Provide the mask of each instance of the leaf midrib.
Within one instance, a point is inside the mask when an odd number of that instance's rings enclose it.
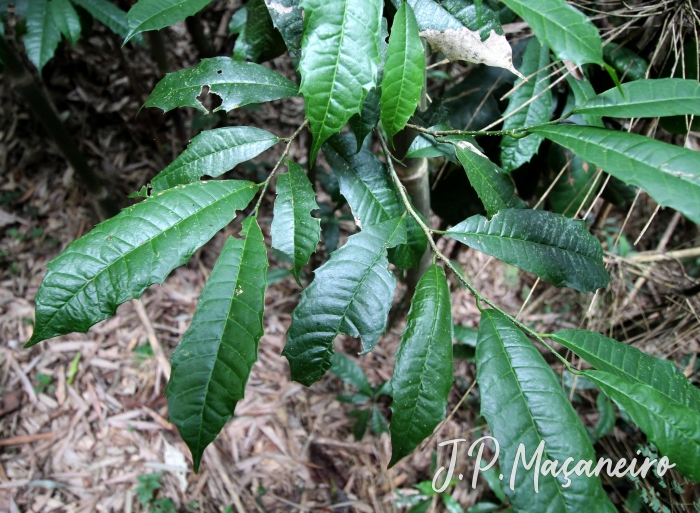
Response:
[[[330,344],[327,345],[326,350],[323,356],[323,361],[326,361],[328,355],[332,353],[333,349],[333,341],[338,335],[345,319],[348,311],[359,291],[372,270],[374,269],[378,262],[388,251],[385,244],[377,254],[376,258],[372,262],[367,268],[363,274],[361,279],[357,282],[357,286],[354,291],[343,312]],[[394,230],[386,240],[391,240],[398,229],[401,223],[399,222]],[[364,345],[364,338],[360,332],[360,336],[363,340]]]
[[[235,297],[235,292],[238,286],[242,265],[243,267],[244,257],[250,236],[250,228],[243,240],[243,247],[241,248],[240,259],[237,268],[236,276],[228,306],[226,319],[220,336],[217,337],[217,346],[215,359],[210,371],[207,381],[205,396],[198,414],[202,417],[202,422],[199,422],[199,428],[197,436],[197,448],[199,453],[203,454],[205,447],[200,449],[202,442],[202,432],[204,424],[203,418],[208,396],[211,389],[211,381],[215,366],[219,359],[219,354],[221,347],[223,335],[225,328],[228,324],[230,315]]]
[[[248,140],[227,146],[223,149],[217,149],[203,154],[199,154],[192,160],[180,163],[175,160],[170,165],[154,178],[151,185],[167,180],[174,174],[178,172],[182,172],[186,173],[193,167],[197,167],[201,165],[201,161],[227,152],[239,150],[262,143],[270,141],[275,141],[274,145],[280,140],[271,134],[269,138]],[[186,157],[191,148],[187,148],[181,155],[181,157]],[[206,171],[198,175],[201,176],[207,175]],[[157,181],[158,175],[160,177]],[[216,136],[217,134],[211,134]]]
[[[556,131],[552,133],[558,137],[581,143],[585,146],[591,145],[596,146],[615,155],[629,160],[648,169],[655,171],[660,171],[664,177],[677,178],[700,188],[700,175],[696,176],[688,176],[686,172],[677,171],[675,172],[666,168],[669,158],[657,166],[650,164],[634,155],[630,155],[611,146],[606,142],[602,140],[593,141],[562,132]],[[589,126],[587,127],[578,127],[586,129],[583,132],[579,131],[579,134],[589,138],[592,136],[603,135],[608,136],[621,132],[617,132],[603,128]],[[634,174],[625,173],[631,177],[625,180],[635,184],[639,182]],[[549,134],[553,134],[545,128],[541,130],[533,130],[534,133]],[[684,157],[688,157],[681,152],[671,158]],[[625,149],[630,149],[632,145],[625,141]],[[671,148],[680,149],[685,149],[672,145],[666,145]],[[633,143],[637,145],[643,144],[642,139]],[[590,135],[585,134],[590,131]],[[601,132],[611,132],[604,134]],[[622,173],[614,173],[618,175]]]
[[[567,249],[556,246],[548,245],[543,243],[520,238],[508,237],[486,233],[466,232],[461,232],[461,234],[469,236],[489,237],[513,242],[517,242],[534,245],[557,250],[574,255],[576,255],[596,263],[596,257],[589,256]],[[449,231],[448,235],[456,235],[460,232]],[[460,243],[459,239],[455,238]],[[486,222],[492,222],[491,220]]]
[[[539,441],[545,440],[544,439],[538,427],[537,423],[531,410],[526,396],[523,390],[518,376],[512,363],[511,357],[507,351],[504,343],[499,331],[493,318],[493,316],[489,316],[488,319],[491,323],[498,340],[502,348],[502,352],[508,363],[509,371],[513,376],[516,384],[524,403],[525,407],[529,413],[528,418],[531,422]],[[551,476],[556,485],[558,493],[567,512],[570,511],[559,481],[556,476]],[[547,450],[545,444],[544,453],[545,459],[549,459]]]
[[[665,378],[662,381],[669,384],[669,388],[668,392],[661,390],[639,377],[641,366],[640,362],[634,365],[637,374],[633,374],[625,370],[625,361],[632,357],[629,349],[638,349],[631,345],[629,347],[625,344],[626,349],[622,355],[621,365],[616,365],[609,361],[601,355],[603,344],[599,344],[596,352],[586,348],[583,344],[589,344],[584,338],[583,343],[574,343],[573,337],[568,339],[554,332],[551,338],[565,347],[573,346],[577,350],[571,349],[575,354],[579,353],[589,355],[589,358],[597,360],[615,369],[629,379],[646,386],[650,387],[668,399],[676,404],[687,407],[695,411],[695,407],[680,401],[671,395],[671,390],[670,386],[674,384],[671,380],[676,379],[672,373],[663,373],[664,369],[657,362],[651,363],[652,369],[650,374],[651,378],[656,374],[662,378],[669,377],[668,382]],[[686,401],[692,402],[695,398],[690,391],[684,390]],[[615,372],[599,368],[601,365],[592,365],[599,371],[615,375]],[[644,361],[641,357],[638,362]],[[584,360],[588,361],[585,357],[581,356]],[[644,353],[640,351],[645,356],[649,356]]]
[[[341,24],[340,23],[341,29],[339,36],[338,48],[334,66],[333,69],[333,75],[331,83],[331,88],[328,94],[328,100],[326,104],[325,113],[323,117],[319,132],[318,132],[321,137],[326,128],[326,121],[328,118],[328,114],[334,96],[333,93],[335,89],[336,81],[339,65],[340,58],[342,51],[345,34],[345,28],[348,12],[348,0],[344,0],[344,6]]]
[[[162,15],[166,14],[170,14],[171,11],[179,9],[184,5],[191,2],[193,0],[183,0],[175,4],[170,6],[163,10],[159,11],[154,14],[149,16],[140,22],[130,31],[128,36],[127,41],[133,37],[136,33],[140,32],[140,28],[155,18]],[[128,22],[128,15],[127,20]]]
[[[44,329],[39,333],[44,333],[59,313],[63,312],[68,305],[93,282],[113,265],[120,260],[125,260],[128,255],[145,245],[151,243],[156,239],[165,233],[177,227],[182,223],[194,216],[228,199],[251,185],[246,185],[225,195],[218,200],[205,206],[199,210],[184,218],[160,232],[153,237],[135,246],[128,251],[109,263],[72,294],[73,295],[58,308],[44,324]]]
[[[561,26],[558,21],[547,15],[553,10],[541,12],[530,8],[526,3],[521,0],[509,0],[509,3],[515,3],[520,6],[523,10],[526,10],[546,21],[549,26],[554,26],[556,32],[561,30]],[[586,41],[590,40],[593,36],[587,36],[585,40],[580,37],[573,31],[562,32],[562,34],[570,34],[574,40],[578,41],[589,53],[597,53],[597,48],[589,46],[589,45]],[[569,4],[565,4],[560,6],[556,6],[556,11],[564,10]],[[565,50],[567,54],[571,53],[568,44]],[[559,53],[557,49],[553,49],[555,53]],[[585,26],[582,22],[580,24]]]
[[[431,334],[428,338],[429,341],[433,341],[438,318],[437,314],[441,308],[440,307],[440,294],[439,273],[436,267],[435,272],[435,282],[436,294],[435,307],[432,324],[429,333]],[[417,396],[411,409],[410,420],[408,424],[410,426],[413,422],[418,403],[421,396],[424,395],[425,388],[425,384],[422,378]],[[431,353],[434,348],[434,344],[430,343],[426,352],[426,356],[423,360],[420,376],[423,377],[425,373],[425,369]],[[404,434],[402,442],[402,447],[405,443],[406,435]]]

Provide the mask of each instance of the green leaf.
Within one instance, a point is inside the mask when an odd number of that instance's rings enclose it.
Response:
[[[411,269],[419,267],[421,260],[426,252],[428,241],[424,231],[411,215],[406,215],[404,219],[407,233],[407,243],[399,245],[389,250],[389,261],[398,269]],[[420,212],[417,212],[425,224],[426,221]]]
[[[452,144],[446,142],[439,142],[430,134],[419,132],[411,144],[406,154],[405,158],[431,158],[442,157],[452,161],[456,161],[455,156],[455,150]],[[437,125],[428,128],[435,131],[448,130],[452,129],[447,125]],[[477,145],[473,138],[469,138],[473,145]],[[464,137],[459,137],[454,140],[464,140]],[[449,140],[449,137],[440,139],[444,139]]]
[[[350,404],[358,405],[366,403],[372,399],[372,397],[364,394],[358,393],[350,396],[343,395],[339,395],[336,399],[340,402]]]
[[[209,4],[213,0],[138,0],[136,4],[131,7],[127,14],[128,27],[129,31],[124,42],[127,42],[136,35],[145,31],[156,30],[172,25],[182,20],[197,13]]]
[[[205,175],[216,177],[232,169],[240,163],[251,159],[280,141],[276,136],[264,130],[258,128],[237,126],[215,129],[204,131],[192,139],[186,150],[178,156],[175,160],[152,179],[151,184],[154,192],[168,189],[177,185],[195,182]]]
[[[509,85],[515,77],[504,70],[485,66],[478,67],[460,82],[446,90],[443,96],[443,105],[449,110],[449,126],[463,129],[472,129],[486,126],[499,119],[502,113],[495,95],[494,84],[504,87],[503,92],[507,92]]]
[[[245,239],[228,238],[200,296],[192,322],[172,356],[172,375],[165,392],[168,399],[169,420],[175,424],[192,453],[195,473],[197,472],[205,447],[214,440],[234,411],[236,403],[242,399],[251,368],[257,359],[258,343],[263,333],[263,317],[268,261],[262,233],[255,218],[249,217],[243,222],[241,234]]]
[[[64,37],[70,41],[72,45],[76,44],[80,36],[81,30],[80,20],[77,13],[69,0],[50,0],[48,4],[49,13],[52,18],[54,23]]]
[[[660,453],[668,457],[676,466],[676,470],[696,482],[700,482],[700,420],[700,413],[678,403],[669,401],[665,395],[650,386],[626,380],[613,374],[601,371],[585,371],[584,375],[593,381],[616,403],[626,412],[633,421],[657,447]]]
[[[323,147],[324,155],[339,183],[341,194],[345,197],[351,208],[356,224],[361,228],[377,224],[403,215],[405,211],[387,168],[372,152],[364,147],[356,154],[355,141],[351,133],[333,136]],[[415,221],[407,215],[404,220],[408,234],[407,242],[389,251],[390,262],[402,269],[415,267],[424,253],[427,246],[427,238]]]
[[[506,504],[507,502],[507,498],[503,490],[503,486],[502,482],[499,478],[500,471],[497,466],[493,466],[488,469],[481,472],[482,476],[486,482],[488,486],[493,492],[501,503]]]
[[[597,29],[587,16],[562,0],[503,0],[504,4],[526,21],[540,41],[551,49],[559,59],[569,60],[579,66],[588,63],[603,65],[602,43]]]
[[[432,499],[427,499],[420,502],[410,508],[407,513],[427,513],[432,505]]]
[[[448,236],[473,248],[536,275],[558,287],[566,286],[582,292],[591,292],[606,286],[610,279],[604,267],[602,247],[597,239],[588,232],[584,222],[546,211],[532,210],[501,210],[489,221],[481,215],[473,216],[447,231]]]
[[[356,417],[357,419],[353,427],[353,435],[356,441],[360,441],[365,435],[370,418],[371,414],[371,409],[365,409],[363,410],[354,410],[350,412],[350,415]]]
[[[30,61],[36,66],[40,73],[47,62],[52,58],[61,39],[61,33],[52,18],[51,10],[46,0],[29,0],[27,9],[26,20],[26,27],[27,31],[24,37],[24,43],[27,55]]]
[[[119,36],[125,38],[129,32],[127,19],[125,12],[108,0],[70,0],[75,4],[83,8],[95,18]],[[142,42],[141,36],[137,35],[133,39],[137,41]]]
[[[389,432],[389,425],[387,421],[379,409],[375,404],[372,408],[371,427],[372,432],[378,435]]]
[[[381,88],[381,114],[382,126],[386,132],[389,139],[393,141],[394,135],[402,130],[415,111],[419,101],[424,83],[425,59],[425,52],[419,34],[418,26],[412,9],[407,3],[403,3],[394,17]]]
[[[156,86],[144,105],[146,107],[157,107],[167,112],[177,107],[194,107],[207,114],[206,109],[197,98],[201,94],[203,86],[208,86],[210,92],[222,97],[222,104],[213,111],[216,112],[222,110],[226,112],[251,103],[261,103],[296,96],[299,90],[295,84],[278,73],[256,63],[239,62],[227,57],[216,57],[209,59],[204,59],[195,67],[168,74]]]
[[[600,415],[597,425],[592,431],[592,435],[596,441],[612,431],[615,425],[616,419],[615,409],[608,396],[603,393],[599,393],[596,399],[596,404]]]
[[[611,89],[593,98],[574,110],[575,113],[586,113],[602,116],[628,118],[650,118],[671,115],[700,115],[700,82],[693,80],[687,80],[676,78],[667,78],[652,80],[637,80],[623,84],[620,89],[616,88]]]
[[[355,135],[357,142],[357,151],[359,152],[364,142],[367,137],[377,125],[381,116],[381,97],[382,91],[380,85],[369,91],[365,99],[360,113],[354,115],[350,118],[349,123],[351,129]],[[380,57],[380,64],[377,74],[377,83],[381,84],[384,74],[384,65],[386,58],[388,43],[386,40],[389,37],[386,18],[382,18],[381,22],[382,30],[379,49]]]
[[[453,328],[454,338],[463,344],[467,345],[471,347],[476,347],[477,340],[478,330],[461,325],[455,324]]]
[[[249,60],[255,62],[263,62],[274,58],[282,54],[286,49],[284,41],[281,35],[274,27],[264,0],[251,0],[246,3],[246,22],[234,46],[234,57],[238,60]]]
[[[645,78],[646,72],[648,65],[645,59],[639,56],[636,52],[616,43],[610,42],[604,46],[603,51],[606,62],[610,64],[619,74],[621,78],[627,78],[631,80],[641,80]]]
[[[503,33],[491,32],[488,38],[482,42],[482,34],[479,29],[472,30],[468,26],[474,26],[463,11],[463,3],[448,2],[445,6],[433,0],[406,0],[414,12],[420,32],[420,36],[426,39],[434,52],[440,52],[447,58],[452,61],[462,60],[475,63],[481,63],[506,69],[517,75],[518,73],[513,66],[512,59],[512,50]],[[445,7],[450,7],[452,12],[448,11]]]
[[[338,181],[341,193],[350,205],[356,224],[361,228],[392,219],[403,214],[403,207],[390,176],[388,168],[369,149],[363,148],[357,153],[353,134],[344,134],[332,137],[323,147],[323,152],[326,159]]]
[[[458,502],[450,495],[446,493],[441,494],[445,508],[448,513],[464,513],[464,511]]]
[[[364,142],[367,137],[377,125],[381,116],[381,96],[382,92],[381,87],[375,87],[367,94],[360,113],[352,116],[349,121],[349,125],[355,136],[357,143],[357,151],[359,152]]]
[[[575,217],[579,209],[587,208],[595,198],[595,193],[601,181],[601,177],[594,181],[597,171],[595,166],[585,161],[560,145],[553,143],[550,148],[547,161],[550,180],[555,179],[564,168],[563,174],[552,188],[548,196],[553,212],[564,214],[568,217]]]
[[[566,347],[594,367],[599,370],[614,374],[627,381],[650,386],[655,389],[665,397],[667,401],[675,402],[687,406],[700,412],[700,390],[687,379],[684,374],[680,373],[673,362],[652,357],[634,347],[596,333],[584,330],[561,330],[549,336],[552,340]]]
[[[501,25],[498,8],[494,8],[488,1],[478,0],[443,0],[440,5],[445,9],[461,23],[470,30],[474,32],[479,32],[482,41],[486,41],[491,35],[492,30],[499,35],[504,35],[504,31]]]
[[[96,226],[91,232],[70,244],[63,253],[49,263],[47,273],[36,296],[36,319],[34,331],[27,347],[49,338],[73,332],[86,332],[93,324],[113,316],[118,305],[141,295],[146,288],[155,283],[161,283],[173,269],[186,263],[192,254],[209,240],[235,217],[235,211],[244,208],[252,199],[258,188],[255,184],[245,181],[232,180],[204,182],[173,188],[125,209],[118,215]]]
[[[328,261],[315,271],[315,279],[302,293],[300,302],[292,313],[292,322],[287,334],[287,341],[283,354],[289,361],[292,379],[308,386],[319,380],[330,367],[333,353],[333,341],[339,333],[362,338],[363,352],[371,351],[380,336],[384,331],[387,317],[392,303],[396,282],[393,274],[388,271],[387,248],[406,241],[405,225],[399,217],[386,222],[365,228],[359,233],[351,236],[343,247],[333,253]]]
[[[576,79],[571,75],[567,75],[566,79],[574,95],[575,101],[575,105],[579,107],[585,104],[589,100],[595,97],[595,92],[590,82],[585,77],[581,79]],[[604,128],[603,120],[598,116],[583,113],[581,116],[587,125]],[[570,112],[563,113],[567,116]]]
[[[353,361],[341,353],[334,353],[332,357],[332,364],[329,370],[344,381],[354,386],[367,396],[373,396],[374,392],[367,379],[362,369]]]
[[[299,6],[299,0],[265,0],[266,5],[274,26],[281,34],[290,53],[294,57],[298,57],[301,49],[301,41],[303,30],[303,21],[302,12]]]
[[[391,431],[392,455],[389,468],[409,454],[424,440],[445,417],[448,396],[453,382],[452,335],[452,322],[449,286],[443,268],[433,264],[423,275],[417,285],[396,359],[392,381],[393,393]]]
[[[240,8],[232,15],[228,28],[231,35],[235,35],[240,34],[244,30],[247,19],[247,15],[248,13],[245,5]]]
[[[594,164],[622,181],[642,188],[662,206],[670,206],[686,215],[693,222],[700,223],[700,153],[688,149],[670,145],[639,135],[625,132],[570,125],[554,125],[531,130],[559,144],[568,148],[585,160]]]
[[[326,248],[327,253],[331,253],[337,249],[339,242],[339,237],[340,235],[338,219],[333,215],[329,216],[323,217],[321,221],[322,237],[323,242]]]
[[[464,169],[471,184],[474,188],[484,205],[488,216],[492,216],[502,209],[526,209],[527,205],[515,195],[515,187],[509,175],[486,157],[476,146],[467,141],[453,142],[456,154]]]
[[[530,78],[525,84],[521,78],[516,83],[516,88],[509,98],[509,104],[504,114],[504,118],[512,112],[517,111],[504,120],[503,130],[508,130],[545,123],[550,119],[552,107],[552,95],[549,89],[550,80],[548,76],[551,71],[547,68],[550,62],[549,49],[545,46],[541,46],[538,40],[533,37],[527,44],[520,69],[521,73]],[[501,163],[505,171],[509,173],[529,161],[537,152],[544,137],[533,134],[521,138],[503,137],[501,144]],[[530,103],[520,108],[528,102]]]
[[[300,166],[289,160],[288,165],[288,173],[280,175],[277,180],[277,196],[274,206],[274,214],[271,227],[272,246],[284,253],[292,259],[293,265],[291,272],[299,283],[299,272],[315,251],[320,238],[320,220],[312,217],[310,212],[319,208],[315,200],[316,196],[311,183]]]
[[[310,128],[313,135],[313,144],[311,152],[311,166],[321,145],[331,136],[339,132],[353,115],[360,112],[368,92],[377,85],[377,74],[380,63],[380,24],[382,3],[377,0],[341,0],[330,2],[323,0],[301,0],[300,4],[305,13],[304,30],[302,41],[302,55],[299,66],[302,79],[300,89],[306,103],[306,115],[310,122]]]
[[[557,460],[563,463],[566,459],[595,461],[595,454],[584,427],[569,402],[549,365],[529,339],[502,314],[493,310],[483,310],[481,318],[476,354],[477,378],[481,400],[481,414],[489,424],[492,434],[500,443],[499,461],[505,484],[504,490],[509,499],[514,511],[582,512],[587,511],[616,512],[603,489],[599,477],[571,474],[569,487],[562,472],[556,478],[550,474],[539,475],[540,465],[536,465],[529,470],[524,468],[522,459],[515,457],[520,443],[525,449],[525,460],[529,462],[540,445],[544,443],[541,459]],[[534,479],[537,475],[539,483],[536,491]]]

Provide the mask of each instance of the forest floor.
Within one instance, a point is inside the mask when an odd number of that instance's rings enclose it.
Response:
[[[395,511],[397,496],[417,494],[414,484],[431,479],[431,455],[440,440],[477,438],[485,427],[478,414],[478,393],[462,398],[474,379],[474,362],[457,359],[448,412],[459,406],[426,447],[387,471],[390,454],[389,436],[367,433],[362,441],[354,440],[352,407],[336,399],[349,389],[331,373],[309,389],[289,380],[288,362],[281,355],[290,318],[301,289],[289,275],[270,286],[266,294],[265,333],[243,400],[217,440],[206,450],[199,474],[193,474],[189,451],[169,421],[164,394],[169,364],[152,356],[162,350],[168,357],[191,320],[201,290],[226,236],[238,233],[240,218],[230,225],[159,286],[152,286],[139,301],[122,304],[115,317],[93,327],[87,334],[71,334],[23,350],[32,330],[33,300],[49,260],[96,223],[96,216],[74,173],[46,137],[17,94],[3,85],[0,93],[0,511],[65,512],[145,511],[141,501],[156,506],[147,496],[170,499],[178,511],[219,512],[232,505],[232,511]],[[302,121],[303,103],[298,99],[234,111],[222,119],[186,111],[166,115],[154,110],[137,112],[156,80],[155,67],[145,49],[120,48],[119,41],[97,26],[92,36],[82,39],[74,50],[64,45],[44,73],[46,88],[74,138],[121,205],[128,205],[127,194],[141,187],[179,153],[196,131],[217,121],[262,127],[281,136],[289,136]],[[582,326],[603,331],[622,325],[629,333],[622,337],[649,353],[682,362],[692,375],[699,346],[700,300],[669,294],[685,277],[672,260],[663,260],[652,269],[641,259],[606,256],[616,286],[594,298],[539,283],[531,295],[535,279],[472,250],[455,251],[444,239],[439,244],[453,254],[474,284],[500,306],[542,332]],[[357,359],[373,386],[389,379],[405,320],[396,318],[373,352]],[[184,25],[165,31],[173,70],[196,63]],[[452,280],[454,323],[472,328],[478,324],[479,311],[467,291]],[[263,178],[282,150],[276,147],[233,172],[233,176]],[[656,205],[643,195],[624,230],[631,242],[637,238]],[[674,213],[661,210],[644,235],[637,249],[656,249]],[[482,482],[474,491],[465,480],[451,494],[465,508],[482,500],[498,501]],[[613,454],[631,453],[639,435],[616,428],[603,442]],[[587,426],[595,425],[598,415],[593,397],[584,390],[577,397]],[[688,223],[681,222],[665,248],[671,250],[687,238]],[[267,238],[274,194],[264,200],[261,223]],[[349,356],[357,354],[357,342],[340,336],[335,347]],[[290,155],[299,163],[306,162],[306,133]],[[290,62],[280,59],[268,64],[289,76],[294,76]],[[635,280],[646,272],[648,280],[638,293],[629,293]],[[341,222],[341,244],[354,230],[352,223]],[[285,267],[271,252],[271,268]],[[627,212],[612,213],[619,227]],[[438,467],[450,456],[439,450]],[[388,418],[388,402],[377,405]],[[400,285],[395,298],[399,303],[405,289]]]

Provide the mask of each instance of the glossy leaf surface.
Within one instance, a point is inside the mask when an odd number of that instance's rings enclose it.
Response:
[[[26,33],[24,37],[24,44],[28,58],[36,67],[40,73],[46,63],[52,58],[57,47],[61,39],[61,33],[52,18],[52,14],[49,4],[46,0],[29,0],[28,3],[26,17]]]
[[[277,143],[279,139],[271,133],[261,129],[250,127],[227,127],[204,131],[192,139],[186,150],[161,172],[152,179],[151,184],[154,192],[168,189],[177,185],[195,182],[205,175],[212,177],[217,177],[233,168],[240,163],[251,159]]]
[[[320,220],[312,217],[310,212],[319,208],[316,202],[316,196],[311,183],[301,167],[296,163],[288,161],[288,172],[279,176],[277,180],[277,196],[274,206],[274,215],[271,226],[272,246],[286,254],[293,261],[291,272],[299,283],[299,273],[314,252],[320,239]]]
[[[69,0],[51,0],[48,4],[49,11],[54,23],[64,37],[74,46],[77,42],[81,33],[81,28],[79,16],[75,9]]]
[[[532,130],[571,150],[585,160],[594,164],[626,183],[641,187],[662,206],[670,206],[679,211],[695,223],[700,223],[700,153],[654,140],[637,134],[596,128],[570,125],[553,125]]]
[[[492,216],[502,209],[524,209],[528,207],[515,193],[515,187],[510,176],[492,162],[472,144],[467,141],[454,142],[457,157],[462,165],[472,186],[476,191],[487,212],[488,216]]]
[[[282,54],[286,49],[284,41],[281,35],[274,27],[264,0],[251,0],[246,3],[245,8],[247,12],[245,24],[234,45],[234,57],[238,60],[249,60],[255,62],[263,62],[274,58]]]
[[[700,85],[698,81],[673,78],[650,80],[636,80],[622,84],[621,89],[613,88],[589,100],[583,106],[575,108],[574,112],[593,114],[600,116],[631,118],[649,118],[676,115],[700,115]]]
[[[370,351],[384,331],[389,310],[391,306],[396,282],[392,273],[388,271],[387,248],[406,241],[405,225],[400,217],[367,228],[350,237],[345,245],[334,252],[326,263],[316,270],[314,280],[302,293],[301,301],[292,313],[292,322],[287,334],[287,341],[283,354],[289,361],[292,379],[308,386],[319,380],[331,366],[334,340],[340,333],[362,338],[363,353]]]
[[[264,0],[274,26],[281,34],[289,51],[292,56],[296,56],[300,53],[303,28],[303,22],[302,11],[299,5],[299,0]]]
[[[393,140],[394,135],[402,129],[416,110],[424,83],[425,59],[425,52],[421,40],[415,16],[411,7],[407,3],[403,3],[394,17],[389,43],[381,88],[381,114],[382,126],[386,132],[389,140]]]
[[[201,94],[203,86],[208,86],[210,92],[222,97],[222,104],[213,111],[223,110],[227,112],[247,104],[260,103],[295,96],[299,93],[296,85],[278,73],[256,63],[239,62],[227,57],[217,57],[209,59],[202,59],[197,66],[166,75],[156,86],[144,105],[146,107],[157,107],[167,112],[177,107],[194,107],[205,113],[209,112],[197,98]]]
[[[333,136],[323,147],[324,155],[339,183],[340,191],[350,205],[356,224],[361,228],[384,222],[404,214],[405,210],[391,178],[387,166],[383,163],[370,151],[364,148],[355,154],[355,141],[351,134]],[[408,234],[407,242],[389,250],[390,262],[402,269],[414,267],[418,264],[427,246],[427,238],[415,221],[407,215],[404,220]]]
[[[598,240],[588,232],[584,222],[546,211],[532,210],[501,210],[489,220],[479,215],[471,217],[446,232],[448,236],[464,244],[545,279],[558,287],[566,286],[582,292],[591,292],[607,285],[610,279],[603,265],[602,248]]]
[[[700,422],[700,412],[668,400],[666,396],[650,386],[628,381],[616,375],[600,371],[585,371],[584,375],[597,384],[605,394],[621,407],[659,450],[661,454],[667,456],[675,466],[675,470],[696,482],[700,482]]]
[[[258,343],[263,334],[263,316],[268,262],[263,235],[254,217],[244,220],[241,234],[244,239],[228,238],[200,296],[192,322],[172,356],[172,375],[165,392],[168,399],[169,420],[175,424],[191,451],[196,473],[205,447],[214,440],[233,413],[237,402],[242,399],[251,368],[257,360]]]
[[[157,30],[175,24],[175,23],[195,14],[211,3],[211,0],[138,0],[136,4],[131,7],[127,14],[128,27],[129,31],[124,41],[127,42],[136,35],[145,31]]]
[[[452,337],[452,319],[449,287],[443,268],[433,264],[425,272],[418,282],[407,318],[406,326],[396,358],[392,380],[393,401],[391,407],[393,413],[390,427],[392,448],[390,467],[415,450],[419,445],[445,417],[448,397],[453,380]]]
[[[203,182],[171,189],[123,210],[120,214],[96,226],[91,232],[70,244],[63,253],[48,264],[48,271],[36,296],[36,319],[34,332],[27,346],[33,345],[43,340],[72,332],[86,332],[93,324],[113,316],[118,305],[141,295],[146,288],[155,283],[161,283],[173,269],[186,263],[194,252],[208,241],[234,218],[237,210],[243,209],[250,201],[258,188],[252,182],[231,180]]]
[[[583,425],[568,400],[555,375],[540,353],[527,337],[502,314],[493,310],[483,310],[481,318],[476,352],[477,378],[481,400],[481,414],[487,421],[494,436],[500,443],[499,464],[503,476],[504,490],[515,512],[615,512],[601,485],[600,477],[570,474],[568,487],[563,473],[555,477],[550,474],[537,476],[538,465],[526,470],[521,459],[516,456],[520,443],[525,448],[525,461],[530,462],[540,444],[544,443],[541,459],[557,460],[562,464],[566,459],[595,461],[595,454]],[[535,490],[535,476],[538,486]]]
[[[562,330],[551,335],[552,340],[566,347],[594,367],[599,370],[614,374],[628,381],[651,386],[664,396],[666,400],[676,402],[694,409],[700,413],[700,390],[687,379],[684,374],[680,373],[672,361],[658,359],[647,354],[634,347],[604,336],[598,333],[582,330]]]
[[[378,0],[341,0],[330,2],[323,0],[301,0],[300,5],[304,11],[304,33],[302,39],[302,55],[299,66],[301,77],[300,93],[304,96],[307,116],[313,136],[312,161],[323,143],[334,134],[339,133],[352,116],[360,112],[368,92],[377,85],[377,74],[380,63],[380,24],[382,3]]]
[[[518,88],[510,95],[508,106],[504,114],[505,119],[502,130],[510,130],[540,124],[549,121],[552,108],[552,95],[549,89],[549,49],[545,46],[540,45],[539,41],[533,37],[526,46],[520,71],[525,76],[530,78],[525,84],[521,78],[514,85]],[[516,138],[504,136],[501,143],[501,164],[504,170],[509,173],[529,161],[537,152],[544,137],[535,134],[531,134],[521,138]]]
[[[603,64],[602,47],[601,39],[597,29],[587,16],[562,0],[503,0],[504,4],[526,21],[540,41],[547,46],[561,59],[567,59],[580,66],[586,63]]]

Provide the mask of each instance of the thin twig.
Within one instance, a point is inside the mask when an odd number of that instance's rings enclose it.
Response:
[[[514,324],[522,330],[540,342],[557,356],[571,373],[577,373],[570,365],[568,361],[565,359],[546,342],[541,335],[519,321],[511,315],[501,309],[491,301],[485,297],[457,270],[448,257],[445,256],[438,248],[432,236],[434,231],[426,225],[420,217],[415,211],[407,196],[407,193],[396,172],[392,160],[389,158],[390,152],[382,134],[377,130],[375,130],[389,166],[391,176],[398,190],[407,212],[413,217],[416,222],[424,232],[433,251],[455,275],[474,296],[477,300],[477,306],[481,309],[478,302],[483,302],[491,308],[505,316]]]
[[[270,182],[289,154],[293,142],[301,132],[309,123],[308,119],[305,120],[297,129],[288,140],[287,144],[283,153],[271,172],[263,184],[261,190],[260,195],[253,211],[253,216],[257,216],[257,214],[263,198]]]

